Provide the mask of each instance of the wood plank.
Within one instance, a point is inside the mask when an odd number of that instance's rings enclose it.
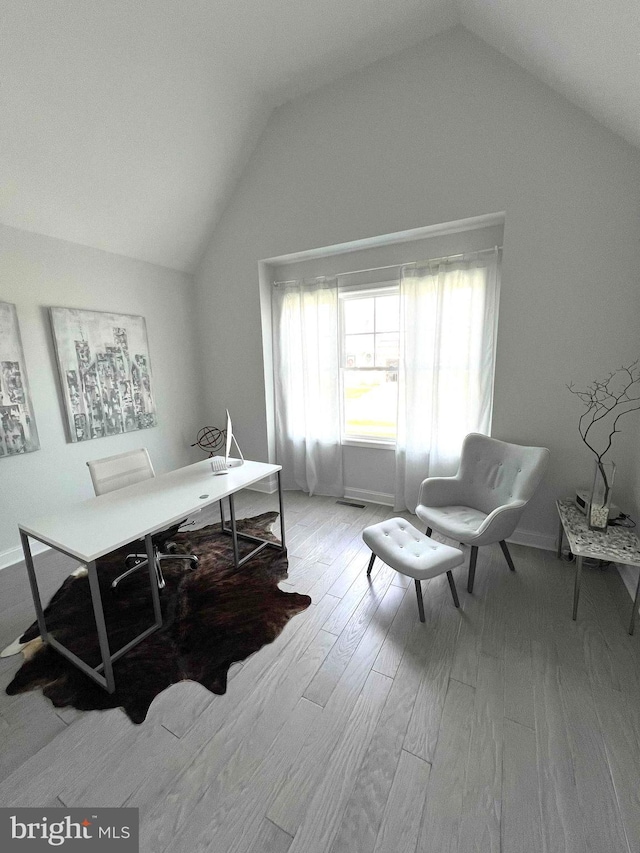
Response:
[[[631,636],[627,633],[631,602],[629,598],[623,604],[628,606],[620,610],[615,594],[621,579],[616,567],[611,567],[606,571],[594,573],[593,579],[589,589],[589,597],[593,596],[595,616],[604,636],[609,652],[611,665],[614,670],[618,689],[640,703],[640,662],[639,658],[640,644],[637,636]]]
[[[428,637],[429,648],[422,679],[405,739],[403,748],[426,761],[432,762],[434,756],[440,730],[440,724],[449,687],[449,679],[457,635],[461,621],[460,611],[453,606],[447,585],[446,596],[443,588],[437,601],[437,614],[431,621],[433,627]],[[428,587],[432,589],[433,580]]]
[[[265,818],[262,822],[258,835],[254,843],[251,847],[248,853],[288,853],[293,838],[270,821]]]
[[[599,621],[599,615],[600,603],[594,594],[593,588],[601,578],[602,570],[598,568],[584,567],[577,624],[583,644],[584,656],[591,680],[615,690],[621,690],[621,684],[618,671],[611,659],[611,654]]]
[[[310,641],[302,635],[297,635],[298,646],[308,646],[298,654],[293,642],[271,667],[271,677],[258,684],[243,705],[230,717],[225,715],[221,725],[215,718],[215,706],[210,707],[196,726],[182,740],[195,757],[168,786],[162,778],[167,763],[159,756],[157,777],[150,776],[128,801],[127,805],[140,807],[141,820],[141,844],[153,850],[163,850],[182,829],[196,803],[191,793],[197,789],[201,800],[211,786],[219,794],[221,774],[225,770],[227,781],[235,776],[252,773],[286,721],[335,639],[326,632],[313,631],[326,615],[318,604],[318,613],[307,627],[311,637]]]
[[[364,599],[372,601],[376,607],[382,599],[395,574],[394,570],[384,564],[380,564],[377,570],[368,577],[366,571],[362,571],[341,600],[339,604],[332,612],[323,628],[328,631],[337,635],[341,634]]]
[[[593,690],[597,713],[603,733],[606,752],[629,849],[634,852],[640,849],[640,710],[636,701],[627,695],[594,683]]]
[[[325,705],[370,625],[374,620],[376,641],[383,642],[405,592],[389,585],[383,594],[381,588],[377,595],[365,595],[360,604],[336,641],[326,659],[305,692],[305,697],[321,705]],[[380,601],[379,595],[383,595]]]
[[[590,687],[578,673],[561,665],[560,674],[561,695],[568,731],[577,791],[586,838],[594,850],[606,850],[610,853],[629,853],[616,796],[614,790],[605,749]]]
[[[419,833],[431,768],[430,764],[403,750],[398,765],[396,773],[383,816],[375,847],[375,853],[414,853]]]
[[[3,724],[0,730],[0,778],[8,777],[37,751],[56,739],[67,727],[66,723],[58,717],[50,703],[44,697],[31,694],[21,696],[26,700],[21,704],[24,716],[10,724],[3,715]]]
[[[475,690],[474,703],[459,833],[459,850],[477,853],[500,853],[500,832],[502,789],[502,764],[504,709],[504,677],[501,662],[487,655],[482,655],[479,662],[478,678]]]
[[[542,839],[539,801],[538,797],[539,787],[537,772],[535,734],[532,730],[506,718],[504,724],[504,762],[502,796],[502,849],[511,853],[538,853],[542,848]]]
[[[308,804],[321,779],[331,754],[342,733],[360,693],[369,675],[371,668],[384,639],[375,624],[370,626],[326,704],[318,725],[310,737],[266,816],[291,835],[295,834],[304,816]]]
[[[322,617],[326,618],[338,603],[337,599],[328,597],[316,607],[312,606],[289,621],[279,636],[271,643],[264,646],[244,661],[243,666],[233,682],[233,689],[229,689],[222,697],[210,693],[211,700],[208,705],[186,706],[174,704],[163,706],[164,715],[161,721],[166,728],[177,736],[184,737],[194,725],[200,725],[205,709],[215,716],[207,715],[209,725],[217,728],[212,728],[211,735],[215,733],[224,720],[235,713],[238,708],[256,688],[270,680],[274,674],[281,671],[285,660],[290,660],[304,651],[310,641],[320,628],[319,621]]]
[[[485,615],[485,607],[486,597],[490,583],[491,572],[483,571],[476,574],[473,594],[469,595],[466,590],[468,566],[464,565],[453,572],[463,613],[452,663],[451,677],[475,687],[481,651],[481,641]]]
[[[416,850],[420,853],[445,850],[455,850],[459,830],[469,741],[471,729],[474,700],[474,688],[451,679],[445,703],[440,734],[434,756],[428,788],[423,820]]]
[[[0,783],[0,801],[3,806],[38,806],[56,791],[62,779],[75,773],[78,766],[85,765],[100,768],[108,755],[118,750],[122,755],[130,745],[136,728],[119,709],[103,712],[89,712],[71,726],[64,726],[60,734],[31,757]]]
[[[504,669],[505,673],[505,696],[504,715],[512,720],[533,729],[535,725],[534,712],[533,683],[530,639],[514,629],[506,631],[505,640]]]
[[[424,663],[429,647],[425,640],[426,627],[415,618],[412,634],[401,661],[379,722],[360,769],[331,849],[331,853],[351,853],[355,848],[360,853],[372,853],[386,804],[400,757],[403,743],[423,673]]]
[[[338,829],[360,766],[374,732],[392,683],[391,679],[372,671],[369,675],[341,737],[332,752],[329,762],[291,845],[289,853],[324,853],[331,846]]]
[[[126,749],[112,749],[105,754],[101,763],[100,773],[96,774],[95,766],[79,762],[74,763],[74,772],[66,774],[60,778],[56,788],[57,796],[66,807],[81,807],[89,803],[96,807],[120,807],[156,767],[158,754],[165,755],[173,748],[176,737],[156,721],[153,725],[144,725],[130,738]]]
[[[583,853],[588,850],[575,781],[568,730],[569,721],[565,720],[560,690],[559,668],[554,643],[544,639],[532,641],[532,657],[534,684],[534,700],[537,764],[541,813],[544,818],[541,823],[543,853]]]
[[[531,577],[531,563],[526,552],[530,550],[519,546],[512,546],[513,558],[517,569],[515,573],[500,576],[505,587],[506,597],[504,652],[504,716],[533,729],[535,724],[534,711],[533,682],[531,652],[531,638],[537,635],[534,616],[537,611],[537,597],[535,593],[535,579]]]
[[[372,504],[362,510],[350,508],[352,521],[348,529],[330,543],[328,543],[323,555],[319,559],[323,562],[331,563],[338,558],[348,562],[355,553],[359,552],[362,545],[362,532],[368,526],[378,521],[380,517],[380,507]],[[344,594],[335,589],[331,594],[338,595]],[[341,517],[347,518],[346,514],[342,513]]]
[[[485,597],[484,618],[480,647],[482,652],[499,659],[503,659],[504,649],[505,621],[504,616],[508,599],[508,583],[512,575],[507,566],[497,544],[479,548],[478,555],[476,577],[481,572],[489,573],[489,582]]]
[[[279,782],[298,753],[311,728],[316,722],[321,711],[320,707],[303,698],[298,702],[269,748],[260,750],[264,756],[261,761],[255,762],[255,752],[251,756],[251,767],[245,769],[246,754],[238,761],[230,763],[219,776],[215,784],[209,786],[198,798],[197,804],[190,810],[188,820],[182,823],[179,836],[181,849],[196,853],[223,850],[227,853],[246,853],[258,838],[268,804]],[[173,849],[174,842],[170,841],[169,849]]]
[[[405,588],[405,593],[383,644],[372,668],[390,678],[394,678],[405,650],[406,645],[413,632],[415,625],[415,615],[417,611],[417,605],[415,593],[407,593]]]

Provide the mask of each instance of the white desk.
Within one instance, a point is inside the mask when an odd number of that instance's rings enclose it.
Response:
[[[610,561],[636,566],[640,566],[640,543],[636,534],[631,530],[621,527],[609,526],[606,532],[593,531],[589,529],[586,515],[579,510],[572,499],[564,499],[556,502],[560,520],[557,555],[560,559],[564,534],[566,534],[570,548],[576,559],[576,568],[574,586],[573,621],[577,618],[583,559],[585,557]],[[633,635],[635,621],[640,595],[640,578],[639,576],[628,632]]]
[[[111,693],[115,690],[112,663],[162,625],[161,607],[154,566],[152,535],[168,528],[204,507],[216,502],[220,504],[222,531],[232,536],[235,567],[239,567],[258,552],[267,547],[285,548],[283,507],[279,465],[248,461],[241,466],[229,469],[227,474],[213,475],[210,460],[206,460],[76,504],[60,512],[28,520],[18,525],[41,636],[44,640]],[[33,538],[86,564],[102,659],[102,664],[93,669],[53,637],[47,630],[28,538]],[[143,537],[145,541],[155,618],[155,623],[125,646],[112,654],[109,647],[96,568],[97,559]],[[273,474],[277,474],[280,516],[281,543],[274,543],[237,532],[233,494]],[[238,538],[248,539],[259,544],[250,553],[239,559]],[[226,526],[222,500],[229,500],[230,526]]]

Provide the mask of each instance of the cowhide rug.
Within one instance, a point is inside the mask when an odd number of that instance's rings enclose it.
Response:
[[[306,609],[312,601],[308,596],[281,591],[276,583],[287,576],[287,554],[267,547],[236,571],[233,566],[231,537],[221,533],[219,523],[196,530],[187,530],[171,537],[173,552],[197,554],[200,562],[197,570],[190,569],[185,561],[163,561],[162,567],[167,586],[160,592],[164,625],[113,664],[117,691],[110,695],[40,639],[36,622],[19,639],[26,660],[6,690],[11,695],[40,687],[56,707],[71,706],[81,710],[104,709],[121,706],[134,723],[143,722],[153,698],[170,685],[183,680],[197,681],[216,694],[226,693],[228,668],[274,640],[292,616]],[[143,568],[123,581],[114,593],[109,584],[124,568],[124,556],[132,550],[130,545],[98,561],[99,578],[111,651],[115,651],[154,622],[147,568]],[[92,666],[101,662],[86,571],[68,577],[45,609],[47,627],[56,638]],[[237,530],[276,541],[269,530],[278,513],[272,512],[239,521]],[[240,556],[255,547],[253,543],[240,540]]]

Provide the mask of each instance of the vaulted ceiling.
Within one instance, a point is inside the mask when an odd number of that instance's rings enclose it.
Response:
[[[194,270],[236,181],[273,108],[348,73],[460,24],[549,84],[635,146],[640,146],[640,6],[637,0],[318,0],[103,0],[0,0],[0,221],[8,225],[188,271]]]

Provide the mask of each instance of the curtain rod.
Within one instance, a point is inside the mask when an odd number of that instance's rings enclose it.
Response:
[[[346,276],[370,272],[374,272],[397,268],[408,267],[414,267],[420,264],[423,264],[449,261],[469,255],[480,254],[502,250],[503,246],[496,246],[486,249],[478,250],[430,259],[425,261],[417,262],[401,263],[377,267],[361,269],[340,273],[330,276],[318,276],[314,279],[325,278],[341,278]],[[273,282],[273,287],[296,283],[297,279],[291,280]]]

